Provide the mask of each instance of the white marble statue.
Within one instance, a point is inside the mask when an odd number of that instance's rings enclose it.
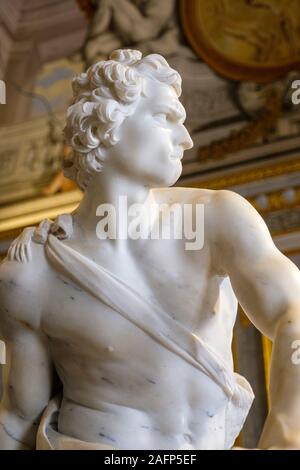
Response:
[[[65,174],[76,181],[85,192],[82,202],[72,215],[62,215],[54,222],[45,219],[38,228],[27,228],[13,244],[0,268],[0,332],[7,349],[6,381],[0,411],[0,449],[231,449],[253,401],[253,393],[247,381],[233,371],[231,343],[238,301],[257,328],[274,342],[271,376],[271,409],[258,448],[300,449],[300,353],[300,278],[298,268],[277,250],[262,219],[247,201],[233,192],[171,187],[181,175],[183,151],[192,147],[192,141],[184,125],[185,111],[180,102],[181,78],[159,54],[144,56],[133,50],[117,50],[111,54],[110,60],[98,62],[73,80],[74,100],[68,111],[65,135],[74,152],[65,163]],[[184,211],[183,224],[198,214],[198,207],[203,208],[196,233],[203,233],[197,247],[177,230],[164,237],[172,223],[179,230],[180,214]],[[143,236],[134,236],[127,223],[134,221],[133,212],[126,214],[122,207],[125,197],[129,208],[142,208],[139,220]],[[162,228],[157,237],[150,236],[160,223]],[[119,217],[108,217],[110,207],[114,208]]]

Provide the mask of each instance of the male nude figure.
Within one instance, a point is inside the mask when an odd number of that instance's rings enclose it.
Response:
[[[176,449],[231,448],[253,398],[246,382],[233,376],[231,341],[238,299],[246,313],[258,329],[274,341],[271,381],[271,408],[260,442],[260,448],[300,448],[300,367],[291,360],[294,342],[300,338],[300,280],[298,268],[277,250],[262,219],[248,202],[233,192],[169,187],[180,177],[182,153],[193,145],[184,124],[185,112],[179,101],[181,78],[158,54],[142,57],[138,51],[114,51],[110,61],[98,63],[73,80],[74,103],[68,110],[66,136],[74,151],[72,158],[66,162],[66,175],[76,180],[85,192],[82,202],[72,216],[52,227],[53,235],[48,235],[50,226],[46,221],[34,236],[29,230],[12,247],[0,270],[0,329],[8,350],[8,377],[0,410],[0,449],[35,448],[38,433],[38,448],[47,448],[47,429],[40,424],[42,414],[61,383],[63,387],[56,429],[57,446],[50,441],[49,448]],[[99,239],[97,207],[108,202],[118,209],[119,197],[125,195],[129,204],[138,202],[147,205],[150,199],[167,204],[203,204],[205,238],[202,250],[190,251],[185,249],[185,240],[119,239]],[[161,337],[152,331],[161,322],[160,313],[170,334]],[[199,354],[181,343],[180,331],[188,342],[194,338]],[[127,314],[136,316],[133,322],[125,318]]]

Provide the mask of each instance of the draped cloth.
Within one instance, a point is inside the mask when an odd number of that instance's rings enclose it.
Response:
[[[61,396],[59,394],[50,401],[44,412],[39,425],[36,441],[36,449],[39,450],[113,450],[118,450],[111,446],[101,443],[96,443],[84,441],[64,434],[58,431],[58,418],[61,400]]]
[[[97,264],[65,243],[60,239],[67,238],[72,226],[68,216],[61,216],[66,218],[51,224],[44,223],[35,231],[36,240],[45,245],[45,250],[48,260],[57,271],[72,281],[94,297],[111,308],[125,319],[133,324],[160,345],[191,365],[195,369],[195,373],[203,373],[222,389],[228,399],[225,422],[225,449],[231,448],[246,419],[254,397],[251,387],[245,378],[234,372],[217,352],[198,335],[194,334],[183,325],[174,319],[158,305],[145,298],[131,286],[103,267]],[[52,445],[47,434],[47,429],[53,429],[51,421],[60,408],[56,399],[49,404],[42,419],[37,441],[40,448],[48,448],[58,448],[61,444],[55,444],[57,437],[52,431]],[[96,444],[86,443],[100,449],[112,447]],[[83,443],[80,441],[77,445],[82,448]],[[65,442],[69,439],[64,436]]]

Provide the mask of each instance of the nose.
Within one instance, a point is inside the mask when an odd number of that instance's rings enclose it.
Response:
[[[178,140],[178,144],[182,146],[184,151],[192,148],[193,146],[193,142],[188,131],[184,125],[182,123],[179,130],[178,128],[178,132],[179,134],[177,138]]]

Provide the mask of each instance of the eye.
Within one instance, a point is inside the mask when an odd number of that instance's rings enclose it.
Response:
[[[162,112],[163,113],[155,113],[154,116],[157,121],[162,124],[166,124],[167,120],[167,114]]]

